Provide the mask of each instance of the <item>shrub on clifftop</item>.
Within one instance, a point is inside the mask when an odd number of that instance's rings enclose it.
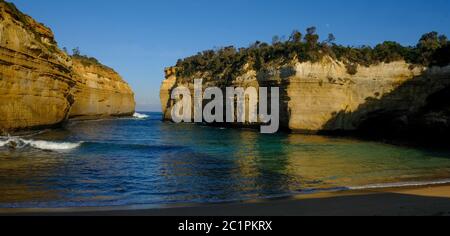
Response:
[[[449,42],[446,36],[440,35],[436,32],[427,33],[423,35],[416,46],[403,46],[397,42],[387,41],[377,45],[373,48],[369,46],[351,47],[339,45],[334,43],[335,39],[334,35],[330,34],[327,39],[321,42],[315,27],[310,27],[304,36],[295,29],[287,41],[277,36],[274,37],[271,45],[258,41],[246,48],[237,49],[232,46],[222,48],[215,50],[208,50],[184,59],[180,59],[177,63],[178,75],[182,77],[190,77],[197,73],[208,73],[212,79],[229,80],[234,76],[239,75],[243,65],[248,63],[254,70],[258,71],[269,65],[288,63],[294,60],[301,62],[309,61],[316,62],[321,60],[325,55],[342,61],[346,64],[350,74],[356,74],[357,65],[368,66],[384,62],[387,63],[400,60],[404,60],[409,63],[427,66],[431,66],[435,65],[442,66],[448,65],[450,61],[449,46]]]

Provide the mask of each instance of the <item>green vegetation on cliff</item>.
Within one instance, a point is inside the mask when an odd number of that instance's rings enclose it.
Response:
[[[73,49],[72,48],[72,53],[71,57],[76,60],[80,61],[80,62],[82,65],[87,67],[92,66],[98,66],[104,68],[104,69],[113,70],[113,69],[101,63],[97,58],[88,56],[87,55],[83,55],[78,47],[77,47]],[[69,55],[67,48],[63,48],[63,51],[67,54]]]
[[[11,15],[13,19],[21,23],[23,27],[34,35],[35,39],[40,41],[44,46],[52,52],[58,51],[57,44],[53,37],[53,33],[42,23],[37,22],[29,16],[23,13],[16,7],[14,3],[7,2],[3,0],[0,0],[0,12],[2,9],[6,12]],[[41,38],[45,38],[49,40],[49,43],[44,43]],[[39,25],[39,28],[44,29],[44,33],[36,28],[37,25]],[[3,20],[1,15],[0,20]]]
[[[5,9],[9,13],[14,17],[14,19],[18,20],[18,21],[23,23],[27,23],[27,20],[26,15],[19,11],[15,5],[15,4],[7,2],[3,0],[0,0],[0,4],[4,4],[2,5],[6,6]]]
[[[368,46],[354,47],[344,46],[336,44],[334,35],[330,34],[326,40],[320,42],[315,26],[307,29],[305,35],[298,31],[293,31],[288,40],[283,40],[279,37],[275,36],[271,44],[258,41],[246,48],[241,48],[237,49],[232,46],[221,48],[217,50],[208,50],[187,58],[179,60],[176,65],[178,76],[185,77],[190,77],[197,73],[209,73],[212,78],[229,80],[239,75],[244,65],[248,63],[257,71],[271,65],[280,65],[294,61],[304,62],[308,61],[315,62],[319,61],[325,56],[329,56],[345,63],[350,74],[357,74],[357,65],[368,66],[384,62],[387,63],[400,60],[404,60],[412,65],[435,66],[444,66],[450,64],[450,43],[445,35],[440,35],[436,32],[427,33],[423,35],[416,46],[403,46],[396,42],[387,41],[373,47]]]

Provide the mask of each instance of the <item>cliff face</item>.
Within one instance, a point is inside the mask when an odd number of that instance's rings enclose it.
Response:
[[[94,118],[108,116],[122,116],[133,115],[135,110],[134,93],[128,84],[113,70],[107,67],[99,65],[84,62],[83,60],[74,58],[73,63],[74,79],[77,83],[73,89],[74,102],[69,115],[72,118]]]
[[[160,93],[160,97],[162,105],[163,119],[166,120],[171,120],[171,110],[174,104],[172,100],[171,99],[171,93],[177,84],[180,85],[177,82],[176,74],[176,70],[173,68],[167,68],[165,71],[166,78],[163,82],[161,86]]]
[[[22,129],[30,127],[54,125],[65,120],[71,105],[71,95],[70,91],[73,84],[71,77],[71,59],[57,48],[53,34],[49,29],[35,21],[31,18],[18,12],[16,8],[0,0],[0,119],[0,130],[9,130]]]
[[[242,74],[225,85],[235,87],[261,86],[266,87],[275,86],[280,87],[280,109],[281,126],[292,131],[308,133],[346,131],[369,130],[375,130],[381,127],[389,128],[409,127],[413,124],[421,126],[426,126],[418,117],[425,107],[430,106],[430,97],[450,86],[450,67],[438,67],[432,68],[414,67],[402,61],[390,63],[383,63],[369,67],[359,66],[356,74],[352,75],[348,73],[345,64],[327,57],[317,63],[295,63],[279,66],[270,67],[258,72],[244,69]],[[192,87],[192,78],[176,78],[171,71],[163,83],[161,94],[162,105],[166,120],[170,120],[170,113],[173,102],[169,100],[171,88],[181,85]],[[204,87],[209,86],[225,87],[211,79],[206,79]],[[194,78],[208,78],[207,74],[197,74]],[[436,118],[447,125],[442,119],[447,119],[442,117]]]
[[[402,62],[384,63],[368,67],[360,66],[356,75],[349,75],[346,71],[344,64],[329,59],[317,64],[306,63],[298,64],[294,67],[296,72],[293,77],[288,78],[287,94],[289,98],[287,114],[289,122],[288,126],[291,130],[303,132],[332,131],[354,131],[358,130],[371,131],[379,129],[392,129],[406,128],[423,107],[427,106],[429,97],[450,85],[450,67],[437,68],[413,68],[409,64]]]
[[[90,115],[115,115],[130,114],[134,108],[133,94],[130,89],[120,78],[117,74],[111,71],[92,68],[83,68],[69,56],[58,48],[51,30],[16,9],[14,5],[0,0],[0,132],[7,132],[19,130],[53,126],[66,121],[69,116]],[[123,94],[124,100],[119,99]],[[96,72],[100,76],[95,76]],[[108,99],[104,99],[107,95]]]

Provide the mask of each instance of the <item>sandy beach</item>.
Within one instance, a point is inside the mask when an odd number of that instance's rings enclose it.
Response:
[[[378,189],[372,190],[323,193],[296,196],[288,198],[242,202],[238,203],[197,205],[164,207],[149,209],[142,207],[92,208],[54,209],[0,209],[0,215],[53,216],[450,216],[450,185],[440,185],[438,186],[412,187],[408,188]]]

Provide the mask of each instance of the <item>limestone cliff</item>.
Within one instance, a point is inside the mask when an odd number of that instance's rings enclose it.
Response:
[[[403,127],[408,130],[414,123],[425,128],[424,122],[418,122],[418,114],[422,112],[424,108],[430,105],[430,97],[444,90],[450,86],[450,66],[429,68],[413,66],[403,61],[398,61],[390,63],[382,63],[370,66],[358,66],[356,74],[349,74],[345,64],[326,56],[318,63],[304,62],[294,62],[276,66],[271,66],[259,71],[243,68],[241,74],[224,85],[221,81],[215,81],[206,74],[198,73],[191,78],[177,78],[174,72],[175,68],[166,70],[166,79],[163,83],[161,90],[161,100],[165,119],[170,121],[170,112],[174,102],[169,100],[171,90],[175,87],[181,85],[192,87],[193,78],[205,78],[205,86],[262,87],[276,86],[280,88],[281,126],[291,131],[307,133],[365,130],[376,130],[381,128],[394,130]],[[436,118],[436,111],[434,117],[447,127],[450,120],[444,117]]]
[[[162,105],[163,119],[166,120],[171,120],[171,109],[173,106],[173,102],[171,99],[171,93],[177,84],[176,72],[175,68],[167,68],[165,71],[166,78],[163,82],[161,86],[160,93],[160,97]]]
[[[72,118],[77,118],[88,119],[109,116],[122,116],[133,115],[135,110],[134,93],[130,87],[113,69],[97,64],[88,62],[83,59],[78,58],[74,58],[73,63],[74,79],[76,83],[75,87],[73,89],[74,102],[69,115]]]
[[[71,59],[64,53],[58,49],[51,30],[35,21],[30,17],[22,14],[12,5],[0,0],[0,130],[15,130],[33,127],[54,125],[64,121],[70,108],[72,99],[70,91],[74,83],[71,77]]]
[[[89,115],[120,115],[131,114],[134,109],[133,95],[129,87],[122,81],[118,75],[111,70],[97,67],[83,67],[75,60],[59,49],[50,29],[34,20],[30,17],[20,12],[13,4],[0,0],[0,132],[4,133],[19,130],[53,126],[66,121],[70,116]]]

